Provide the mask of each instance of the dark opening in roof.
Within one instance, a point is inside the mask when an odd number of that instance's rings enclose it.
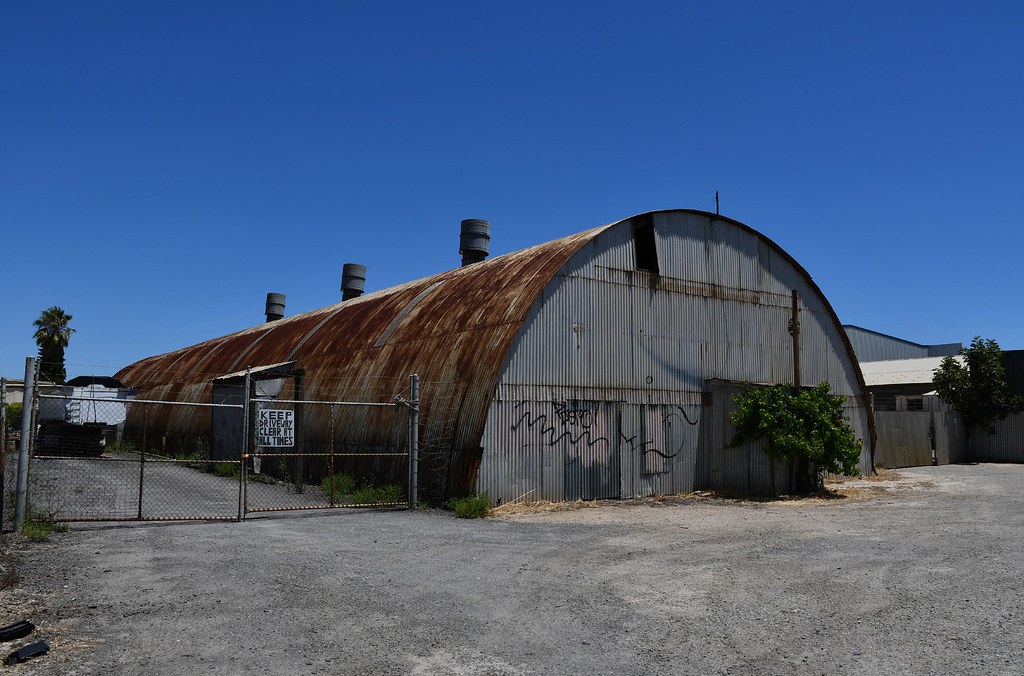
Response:
[[[633,238],[636,257],[636,269],[656,274],[660,274],[652,214],[645,214],[632,219]]]

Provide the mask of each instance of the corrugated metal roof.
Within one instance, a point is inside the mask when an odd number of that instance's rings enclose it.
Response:
[[[928,357],[924,358],[866,362],[861,362],[860,366],[867,386],[919,384],[927,384],[932,382],[934,370],[939,367],[945,357]],[[954,359],[963,364],[964,358],[957,355]]]
[[[444,383],[444,400],[458,412],[442,436],[451,440],[453,448],[475,447],[481,436],[486,410],[498,372],[510,344],[532,304],[556,271],[582,246],[603,229],[598,228],[430,277],[368,294],[333,306],[267,323],[169,353],[144,359],[124,368],[115,376],[128,386],[140,388],[140,399],[210,402],[212,379],[247,367],[294,361],[305,373],[306,399],[386,400],[403,391],[409,374],[418,373],[425,384],[423,420],[429,436],[431,417],[428,383]],[[187,412],[167,409],[166,420],[150,418],[149,423],[186,435],[201,423]]]

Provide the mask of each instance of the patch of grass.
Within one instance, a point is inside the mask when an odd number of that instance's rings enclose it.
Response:
[[[50,535],[55,532],[67,532],[67,524],[55,522],[50,516],[36,512],[29,511],[23,524],[22,533],[29,540],[35,542],[41,542],[47,540]]]
[[[216,476],[226,478],[233,478],[237,479],[239,476],[239,466],[237,463],[229,462],[218,462],[214,464],[213,472]]]
[[[333,488],[333,495],[336,500],[341,497],[353,494],[356,490],[356,481],[352,476],[344,473],[338,473],[325,477],[321,482],[321,489],[325,496],[330,496]]]
[[[382,486],[363,486],[354,491],[351,499],[353,504],[365,504],[398,503],[405,501],[404,491],[400,485],[393,484]]]
[[[136,449],[133,443],[129,441],[116,441],[105,446],[105,452],[110,453],[134,453]]]
[[[485,492],[460,498],[453,498],[446,503],[447,507],[455,511],[456,516],[460,518],[481,518],[488,515],[492,507],[490,496]]]

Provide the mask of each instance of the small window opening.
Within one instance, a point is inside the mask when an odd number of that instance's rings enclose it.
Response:
[[[643,215],[632,220],[634,246],[636,255],[636,269],[660,275],[657,253],[656,242],[652,215]]]

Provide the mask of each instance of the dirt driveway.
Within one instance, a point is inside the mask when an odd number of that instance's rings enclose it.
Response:
[[[666,502],[604,503],[597,507],[465,521],[439,511],[392,512],[352,511],[252,518],[246,523],[200,523],[78,527],[43,544],[20,546],[21,586],[4,593],[0,623],[30,618],[55,648],[49,655],[11,669],[22,674],[651,674],[1024,674],[1024,466],[976,465],[903,470],[903,481],[849,484],[847,498],[790,502],[742,502],[697,498]]]

